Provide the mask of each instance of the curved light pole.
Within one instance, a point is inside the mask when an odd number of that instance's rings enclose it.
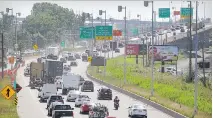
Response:
[[[122,12],[122,9],[124,9],[125,12],[125,17],[124,17],[125,18],[124,21],[125,21],[125,46],[124,47],[126,48],[126,43],[127,43],[127,37],[126,37],[127,35],[126,35],[127,34],[127,23],[126,23],[126,6],[125,7],[122,7],[122,6],[118,6],[118,12]],[[124,52],[124,84],[126,84],[126,51]],[[125,49],[126,50],[126,49]]]
[[[15,48],[17,52],[16,52],[18,55],[18,47],[17,34],[17,23],[18,25],[17,18],[19,16],[21,16],[21,13],[16,13],[16,17],[15,28],[15,39],[16,41]]]
[[[104,77],[106,77],[106,53],[104,53]],[[106,10],[99,10],[99,14],[101,17],[104,12],[105,14],[105,27],[106,25]],[[104,46],[106,42],[106,39],[104,39]]]
[[[93,45],[95,44],[95,40],[93,36],[94,36],[93,31],[94,30],[93,27],[93,14],[91,13],[92,14],[88,13],[84,13],[86,14],[86,19],[87,17],[90,21],[91,18],[92,28],[92,38],[91,51],[92,51],[91,54],[93,57]]]

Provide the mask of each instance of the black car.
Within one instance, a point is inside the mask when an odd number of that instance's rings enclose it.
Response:
[[[76,61],[72,61],[71,63],[70,61],[70,66],[78,66],[78,65]]]
[[[63,118],[67,117],[66,118],[68,117],[73,118],[74,114],[72,110],[55,110],[53,114],[52,118],[60,118],[65,117]]]
[[[67,60],[64,58],[60,58],[60,61],[64,63],[67,63]]]
[[[76,59],[81,59],[81,58],[80,54],[76,53],[74,54]]]
[[[120,53],[120,49],[116,48],[115,51],[115,53]]]
[[[112,90],[107,88],[102,88],[96,91],[98,91],[97,99],[99,100],[103,99],[107,99],[112,100]]]
[[[83,53],[81,59],[82,57],[82,61],[86,61],[87,62],[88,61],[88,57],[86,53],[84,55]]]
[[[183,28],[181,28],[180,32],[185,32],[185,29]]]
[[[82,83],[81,91],[84,92],[86,90],[91,90],[89,91],[94,92],[94,85],[92,81],[84,81],[83,85]]]
[[[70,55],[68,58],[68,61],[75,61],[76,59],[74,55]]]
[[[62,96],[58,95],[52,95],[48,98],[47,103],[47,109],[51,104],[53,102],[57,102],[55,101],[59,102],[64,103]]]
[[[71,110],[75,109],[70,107],[72,106],[64,104],[63,104],[59,102],[56,102],[56,104],[51,103],[53,104],[51,104],[49,109],[48,110],[48,116],[52,116],[52,111],[59,110]]]

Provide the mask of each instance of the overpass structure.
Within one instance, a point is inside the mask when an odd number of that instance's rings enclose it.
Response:
[[[196,49],[194,48],[195,40],[193,37],[195,36],[196,32],[194,31],[192,31],[192,38],[190,41],[189,34],[186,33],[188,32],[181,33],[175,36],[171,36],[167,38],[163,39],[164,43],[164,45],[176,45],[180,48],[179,49],[189,50],[190,46],[191,43],[192,45],[192,50]],[[210,25],[206,26],[205,28],[198,30],[198,50],[202,48],[202,46],[207,47],[211,46],[212,45],[211,41],[212,39],[211,34],[212,36],[212,26]]]

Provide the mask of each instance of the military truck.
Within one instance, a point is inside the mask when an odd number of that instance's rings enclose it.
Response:
[[[44,73],[43,75],[44,70],[44,66],[43,63],[31,62],[30,65],[30,76],[29,87],[30,85],[31,89],[34,89],[36,87],[41,87],[43,85],[42,81],[43,77]]]

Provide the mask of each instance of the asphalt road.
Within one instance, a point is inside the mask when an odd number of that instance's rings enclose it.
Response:
[[[41,103],[39,102],[39,98],[37,98],[39,92],[35,89],[31,89],[27,87],[29,82],[29,77],[25,77],[23,74],[25,72],[23,71],[24,67],[21,67],[18,71],[17,81],[23,88],[18,94],[18,106],[17,110],[20,117],[21,118],[47,118],[48,116],[47,117],[46,103]],[[105,100],[97,100],[97,91],[100,87],[104,87],[103,86],[99,84],[94,82],[95,87],[95,91],[93,92],[83,92],[81,93],[87,95],[90,97],[92,102],[96,103],[100,103],[107,106],[108,107],[110,116],[114,116],[117,118],[128,118],[128,110],[127,108],[132,104],[136,104],[134,103],[140,104],[144,104],[140,102],[125,95],[113,90],[113,99],[115,95],[116,96],[119,96],[120,100],[120,106],[118,111],[114,110],[113,101]],[[87,65],[90,63],[85,62],[81,62],[81,60],[78,60],[78,67],[72,67],[72,72],[78,74],[82,75],[85,79],[87,79],[85,71],[86,73]],[[156,109],[151,107],[152,106],[147,106],[148,112],[148,118],[171,118],[171,116],[169,116]],[[75,107],[74,112],[74,117],[77,118],[88,118],[88,115],[83,115],[79,114],[80,109]],[[120,55],[124,53],[124,49],[121,49],[121,53],[114,53],[114,57]],[[72,102],[65,102],[65,104],[69,104],[73,107],[74,107],[74,103]],[[36,61],[35,59],[33,60],[28,60],[25,62],[29,63],[32,61]],[[62,96],[64,97],[64,101],[66,101],[66,96]],[[59,90],[58,93],[61,94],[61,90]]]

